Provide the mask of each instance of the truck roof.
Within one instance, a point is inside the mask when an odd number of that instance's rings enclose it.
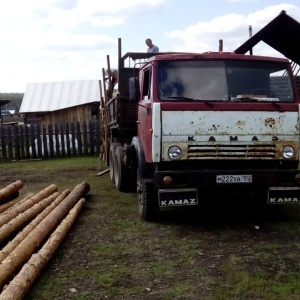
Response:
[[[233,52],[207,52],[203,53],[167,53],[159,55],[152,56],[149,60],[149,61],[160,60],[211,60],[209,59],[215,60],[213,59],[222,60],[245,60],[266,61],[270,61],[285,62],[289,63],[289,60],[285,58],[272,57],[264,56],[253,55],[237,54]]]
[[[120,59],[123,61],[123,65],[126,59],[139,60],[147,59],[148,62],[154,61],[165,60],[211,60],[209,59],[216,60],[214,59],[223,60],[232,60],[230,59],[237,60],[245,60],[268,61],[273,61],[289,63],[289,60],[286,58],[263,56],[243,54],[237,54],[233,52],[209,52],[199,53],[177,52],[160,52],[156,53],[136,52],[128,52]]]

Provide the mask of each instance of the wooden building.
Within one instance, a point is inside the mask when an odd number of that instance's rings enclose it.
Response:
[[[39,83],[32,83],[28,84],[24,95],[20,109],[20,113],[25,115],[25,123],[29,124],[38,123],[46,127],[50,124],[62,124],[74,122],[75,124],[78,120],[81,124],[94,120],[99,120],[100,88],[100,82],[97,80],[82,80],[78,81],[49,82]]]

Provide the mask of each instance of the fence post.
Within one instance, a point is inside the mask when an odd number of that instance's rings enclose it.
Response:
[[[49,153],[48,151],[48,147],[49,141],[47,135],[46,128],[44,125],[42,129],[43,142],[42,149],[45,150],[41,152],[43,152],[42,155],[44,155],[44,156],[47,160],[49,156],[48,154]]]
[[[101,140],[101,133],[100,120],[97,120],[95,128],[96,132],[96,152],[98,156],[100,154]]]
[[[39,124],[35,124],[36,128],[36,133],[37,149],[37,153],[38,157],[41,157],[43,155],[42,151],[42,147],[41,130],[41,125]]]
[[[34,158],[38,157],[37,156],[36,153],[35,138],[35,126],[36,128],[35,124],[31,124],[30,129],[30,138],[31,150],[32,150],[30,154]]]
[[[89,122],[89,134],[90,150],[90,154],[95,154],[95,146],[94,129],[94,124],[92,120],[90,121]]]
[[[7,161],[6,143],[6,141],[5,134],[6,134],[4,126],[1,126],[1,147],[2,157],[2,161]]]
[[[84,150],[84,154],[86,155],[88,154],[88,150],[87,143],[88,145],[87,134],[87,125],[85,121],[83,123],[83,140]]]
[[[25,148],[26,158],[29,159],[30,159],[30,142],[29,135],[30,127],[33,125],[29,125],[31,126],[29,127],[25,125],[24,131],[25,135],[24,137],[25,143]]]
[[[53,125],[56,127],[54,127],[55,133],[55,140],[56,144],[55,142],[56,150],[55,148],[56,152],[56,156],[58,157],[60,156],[59,141],[59,132],[57,124]]]
[[[79,121],[77,121],[77,132],[78,148],[78,152],[81,157],[82,154],[82,145],[81,130]]]
[[[19,126],[16,124],[14,124],[13,127],[13,140],[15,151],[15,158],[16,160],[20,160],[20,148],[19,131]]]
[[[73,122],[71,122],[71,127],[70,125],[72,140],[72,152],[73,156],[76,156],[78,148],[78,142],[77,140],[77,144],[76,146],[75,139],[76,141],[75,134],[75,127]]]
[[[70,142],[69,124],[67,122],[65,125],[65,130],[66,142],[67,154],[70,158],[71,155]]]
[[[49,124],[48,127],[49,144],[49,149],[50,157],[53,158],[54,158],[55,154],[54,156],[54,150],[53,135],[53,128],[51,124]]]
[[[8,158],[10,162],[13,158],[12,143],[12,133],[11,126],[8,126],[7,129],[7,140],[8,154]]]
[[[23,126],[19,126],[19,135],[20,143],[19,141],[20,147],[20,158],[23,159],[25,158],[25,150],[24,135],[24,128]]]

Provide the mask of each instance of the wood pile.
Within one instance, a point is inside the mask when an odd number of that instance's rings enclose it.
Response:
[[[28,291],[32,284],[58,248],[60,244],[77,217],[85,202],[84,196],[89,192],[90,188],[89,184],[85,181],[77,185],[71,190],[67,189],[58,193],[58,187],[54,184],[50,185],[36,194],[31,193],[20,199],[19,192],[23,186],[23,182],[18,180],[0,190],[0,300],[15,300],[22,299]]]

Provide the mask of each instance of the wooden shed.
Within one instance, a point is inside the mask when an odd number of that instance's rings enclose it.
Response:
[[[99,120],[100,88],[100,84],[99,80],[81,80],[79,81],[47,82],[41,83],[31,83],[27,85],[20,109],[20,113],[25,114],[25,124],[39,123],[46,127],[50,124],[64,124],[78,121],[82,124],[93,120]]]

